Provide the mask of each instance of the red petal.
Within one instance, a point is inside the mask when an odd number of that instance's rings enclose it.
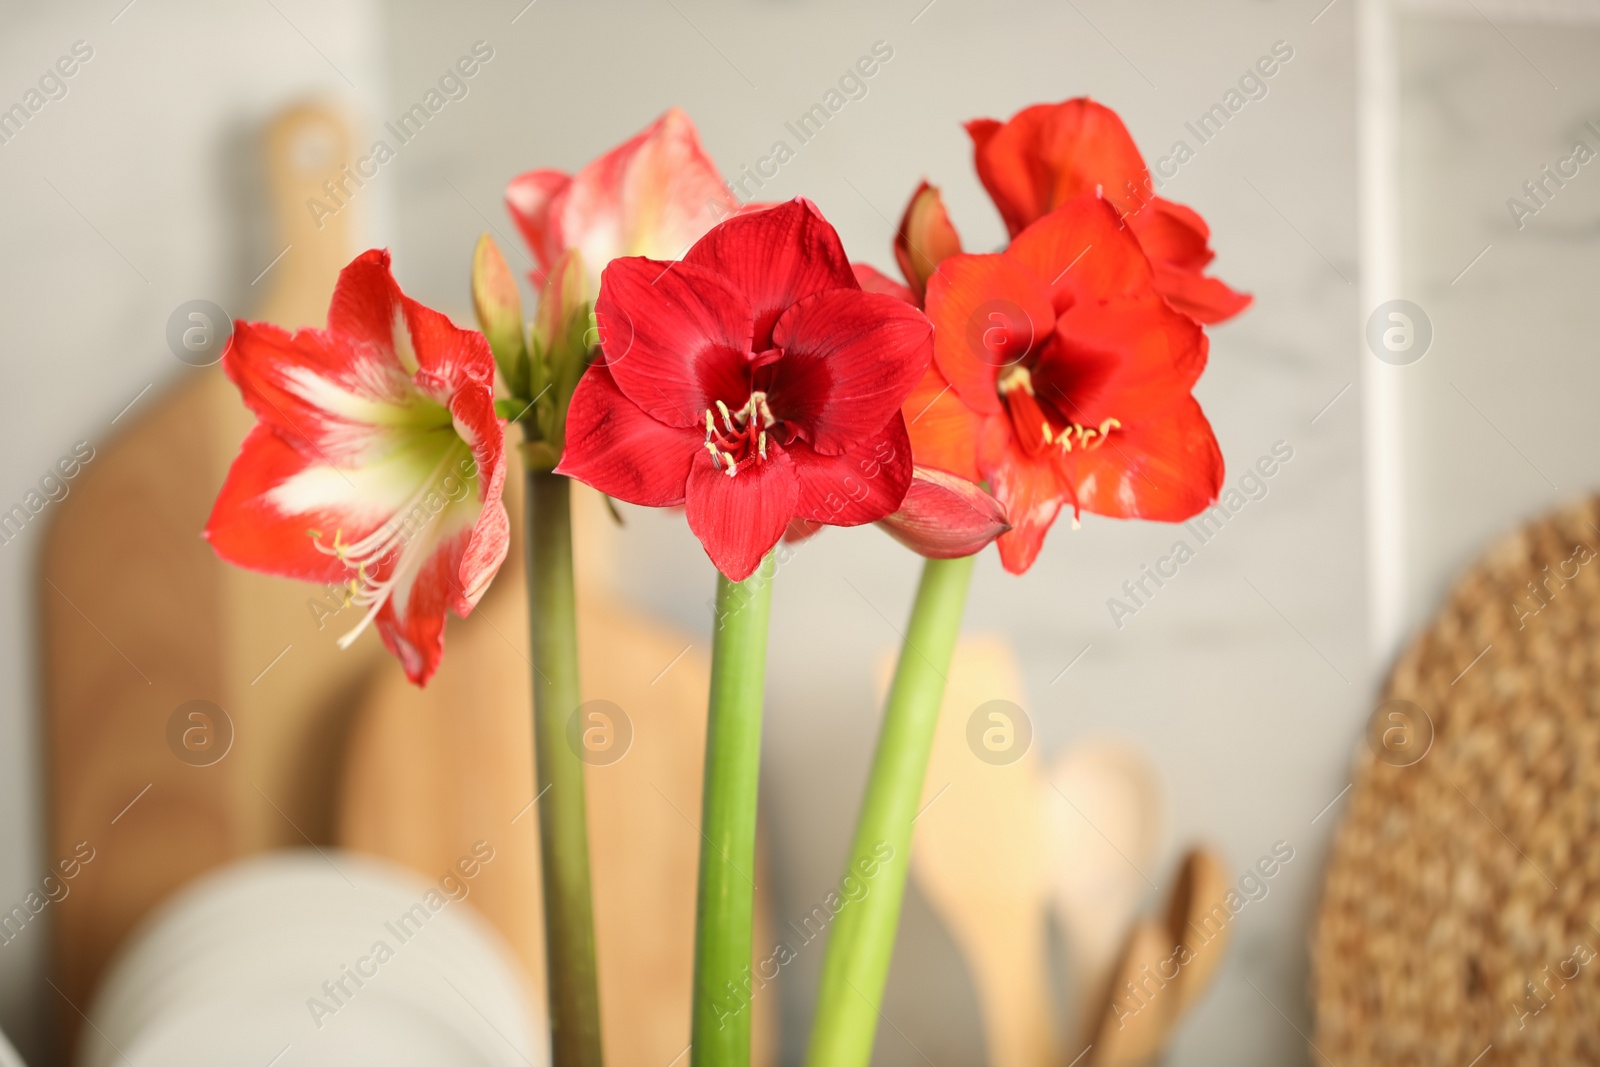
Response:
[[[1013,236],[1040,217],[1077,196],[1101,191],[1123,213],[1136,209],[1150,197],[1152,185],[1142,157],[1117,113],[1085,97],[1052,105],[1040,104],[1022,110],[1001,126],[985,119],[967,125],[975,147],[975,163],[980,177]]]
[[[659,507],[683,504],[691,460],[702,444],[701,433],[692,429],[668,427],[650,416],[618,389],[605,363],[595,363],[584,373],[573,395],[566,422],[566,441],[557,473],[568,475],[618,499],[643,506]]]
[[[1058,320],[1056,334],[1033,369],[1033,384],[1037,395],[1055,404],[1065,417],[1082,425],[1097,425],[1107,417],[1127,422],[1146,411],[1162,409],[1187,395],[1205,367],[1209,342],[1199,324],[1172,308],[1153,291],[1139,299],[1125,299],[1103,304],[1086,303],[1069,310]]]
[[[702,267],[722,276],[746,299],[756,318],[752,346],[757,353],[772,347],[772,329],[780,315],[792,305],[812,294],[831,289],[855,289],[859,287],[835,230],[809,201],[798,198],[768,210],[739,215],[714,228],[683,257],[685,263]]]
[[[1004,509],[1012,528],[997,539],[1003,567],[1013,574],[1022,574],[1031,566],[1039,551],[1046,533],[1055,520],[1062,504],[1068,497],[1069,487],[1048,452],[1037,458],[1028,457],[1014,440],[1007,439],[1000,460],[987,473],[992,492]]]
[[[1080,509],[1116,518],[1136,518],[1174,522],[1185,520],[1216,501],[1224,473],[1223,461],[1213,432],[1200,407],[1191,396],[1156,416],[1143,418],[1116,431],[1099,447],[1071,452],[1062,458],[1063,471],[1075,488]]]
[[[391,274],[389,253],[371,249],[342,269],[328,311],[328,332],[343,340],[374,351],[386,362],[394,361],[415,377],[417,383],[443,401],[464,379],[493,383],[495,361],[481,333],[456,327],[447,317],[405,296]]]
[[[458,569],[458,597],[452,606],[458,615],[465,617],[483,595],[504,559],[509,547],[509,521],[503,502],[503,492],[506,473],[505,428],[495,411],[492,388],[461,388],[450,402],[453,424],[457,433],[472,449],[482,511],[461,554]]]
[[[287,332],[272,325],[240,322],[222,364],[252,411],[293,443],[329,463],[342,466],[359,465],[383,449],[388,432],[420,401],[419,388],[442,405],[464,383],[493,383],[493,356],[481,334],[456,328],[447,318],[404,297],[389,271],[389,253],[371,249],[342,270],[330,304],[328,329]]]
[[[832,289],[812,295],[791,306],[775,324],[772,341],[783,352],[774,367],[769,400],[776,416],[795,425],[813,448],[822,454],[839,455],[857,445],[892,418],[926,370],[932,355],[932,326],[921,312],[897,299],[856,289]]]
[[[999,254],[963,254],[945,259],[929,283],[927,308],[934,327],[934,362],[968,407],[987,414],[1001,410],[995,380],[1000,369],[1020,361],[1031,348],[1044,342],[1054,327],[1055,317],[1044,282],[1026,267]]]
[[[636,257],[613,260],[604,272],[595,312],[602,332],[602,346],[607,364],[620,390],[653,417],[671,427],[703,426],[705,412],[719,399],[734,406],[742,405],[749,395],[751,313],[746,298],[721,277],[688,263],[668,263]]]
[[[1224,322],[1247,308],[1253,301],[1252,295],[1235,291],[1219,280],[1158,263],[1154,264],[1156,287],[1175,308],[1199,322],[1208,325]]]
[[[1210,229],[1198,213],[1187,207],[1162,198],[1155,198],[1142,209],[1126,216],[1126,222],[1138,239],[1147,256],[1154,262],[1163,262],[1186,271],[1199,272],[1215,257],[1209,246]]]
[[[331,554],[318,550],[310,531],[329,524],[328,535],[341,526],[352,540],[365,536],[388,519],[388,515],[368,516],[358,522],[353,513],[337,517],[326,513],[285,512],[272,503],[271,491],[305,470],[327,464],[293,446],[265,422],[258,422],[243,442],[215,502],[203,533],[218,556],[232,564],[253,570],[306,581],[344,583],[350,576],[347,566]]]
[[[598,271],[613,258],[630,255],[676,260],[716,224],[739,210],[740,205],[703,149],[693,123],[681,109],[671,108],[641,133],[579,170],[561,208],[561,231],[567,248],[579,248],[592,271]]]
[[[914,306],[921,306],[916,296],[909,287],[889,277],[868,264],[860,263],[852,263],[852,269],[859,285],[864,291],[892,296]]]
[[[935,367],[930,367],[901,408],[906,420],[915,463],[919,466],[938,468],[971,481],[979,481],[976,463],[977,435],[984,418],[965,404]]]
[[[741,207],[704,151],[692,122],[680,109],[671,108],[639,134],[587,164],[570,178],[557,171],[535,170],[514,180],[507,190],[507,202],[545,273],[561,253],[574,248],[581,252],[593,287],[606,263],[626,254],[676,259],[715,224],[739,211]]]
[[[1156,288],[1181,311],[1206,324],[1221,322],[1237,314],[1250,304],[1251,296],[1233,290],[1217,279],[1204,277],[1202,272],[1215,256],[1209,245],[1209,227],[1193,209],[1157,197],[1148,205],[1126,219],[1154,267]]]
[[[566,246],[559,229],[560,208],[572,180],[568,174],[550,169],[528,171],[512,180],[506,188],[505,199],[509,211],[542,269],[534,281],[539,282]]]
[[[430,679],[443,655],[445,622],[449,602],[452,598],[453,557],[467,538],[463,533],[424,560],[406,598],[392,597],[380,610],[373,622],[385,645],[400,661],[410,681],[421,688]]]
[[[799,490],[795,511],[797,518],[838,526],[854,526],[877,521],[900,507],[911,481],[912,465],[911,448],[902,416],[897,411],[881,431],[849,452],[838,456],[820,455],[800,442],[787,451],[793,462]]]
[[[765,460],[745,464],[731,477],[713,463],[708,453],[701,451],[693,461],[688,479],[686,515],[690,526],[718,570],[731,581],[742,581],[757,569],[764,555],[780,540],[794,514],[799,489],[790,457],[778,448]]]
[[[899,510],[883,519],[881,524],[897,540],[924,556],[931,558],[954,558],[974,554],[1009,529],[1003,509],[997,500],[973,482],[944,472],[919,466],[915,468],[912,483]]]
[[[1150,293],[1154,275],[1136,237],[1122,223],[1114,208],[1102,198],[1087,196],[1072,201],[1042,217],[1017,236],[1004,253],[1007,258],[1026,265],[1049,289],[1058,313],[1076,302]]]

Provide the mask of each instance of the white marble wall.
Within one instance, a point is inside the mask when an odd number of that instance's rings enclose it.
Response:
[[[1431,352],[1407,371],[1405,473],[1411,498],[1407,513],[1408,622],[1424,626],[1452,579],[1494,536],[1564,500],[1592,493],[1600,476],[1600,425],[1593,413],[1600,377],[1600,303],[1593,298],[1600,281],[1600,5],[1591,5],[1587,23],[1522,22],[1420,11],[1405,18],[1401,40],[1405,75],[1402,121],[1406,217],[1402,268],[1408,295],[1426,310],[1436,334]],[[1576,174],[1559,185],[1541,172],[1571,157]],[[1580,165],[1573,147],[1581,140],[1593,157]],[[1545,182],[1537,201],[1524,190],[1524,182]]]

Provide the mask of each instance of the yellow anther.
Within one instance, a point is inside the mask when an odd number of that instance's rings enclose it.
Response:
[[[1036,395],[1031,380],[1031,375],[1027,368],[1019,364],[1007,369],[999,378],[996,385],[997,390],[1002,397],[1020,386],[1029,396]]]

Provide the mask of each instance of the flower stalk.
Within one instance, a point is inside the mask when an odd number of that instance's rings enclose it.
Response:
[[[892,848],[892,859],[883,863],[873,892],[839,913],[829,939],[807,1059],[808,1067],[865,1067],[870,1059],[904,894],[912,834],[975,559],[927,559],[894,676],[846,871],[856,870],[859,862],[873,860],[885,842]]]
[[[583,763],[567,743],[567,721],[581,701],[578,670],[569,480],[563,476],[531,470],[526,474],[526,548],[533,680],[535,753],[553,1063],[558,1067],[598,1067],[602,1062]]]
[[[719,573],[704,776],[696,927],[691,1067],[747,1067],[750,1061],[751,1022],[749,1008],[758,787],[766,648],[774,555],[769,551],[755,572],[741,582],[732,582]]]
[[[474,259],[472,285],[475,308],[508,395],[496,403],[502,417],[518,423],[524,435],[521,451],[525,473],[525,547],[533,679],[533,729],[553,1065],[557,1067],[601,1067],[602,1052],[583,761],[567,742],[567,723],[581,702],[578,655],[569,478],[551,472],[561,456],[567,406],[589,356],[588,329],[590,310],[581,260],[575,251],[562,256],[546,279],[531,336],[527,333],[515,280],[488,235],[480,240]]]

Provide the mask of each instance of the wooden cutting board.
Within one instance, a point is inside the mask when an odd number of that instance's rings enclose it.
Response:
[[[700,792],[709,677],[708,655],[687,636],[630,609],[609,586],[615,528],[597,493],[574,485],[580,668],[585,699],[609,701],[616,738],[632,733],[624,754],[613,762],[591,762],[586,777],[604,1047],[608,1061],[617,1064],[680,1064],[689,1036]],[[425,691],[407,685],[398,670],[381,674],[359,712],[350,739],[338,838],[340,845],[389,857],[436,877],[485,840],[496,854],[473,881],[470,899],[506,935],[527,968],[534,1003],[542,1006],[545,977],[531,727],[531,674],[521,547],[515,543],[495,583],[471,618],[451,621],[445,660]],[[772,1063],[778,991],[770,987],[753,1000],[754,1063]],[[761,957],[771,948],[769,896],[758,872],[756,947]],[[521,469],[515,458],[508,479],[507,508],[520,516]]]
[[[73,881],[70,895],[54,906],[53,981],[74,1007],[56,1006],[70,1043],[102,967],[133,924],[176,887],[236,855],[329,839],[339,737],[361,680],[383,654],[375,639],[339,653],[332,626],[318,630],[305,586],[222,565],[200,535],[215,495],[252,420],[219,366],[188,368],[175,360],[173,377],[156,385],[89,442],[95,452],[54,512],[43,548],[39,596],[51,820],[48,858],[52,866],[86,841],[95,855]],[[334,112],[304,105],[280,115],[266,130],[265,153],[279,259],[257,283],[259,306],[227,309],[291,326],[321,324],[338,270],[351,256],[348,213],[313,225],[303,203],[349,154],[349,133]],[[222,710],[182,718],[169,744],[169,727],[180,706],[197,699]]]

